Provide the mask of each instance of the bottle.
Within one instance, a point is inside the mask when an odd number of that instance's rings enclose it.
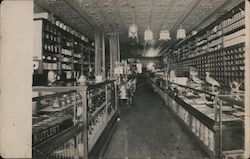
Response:
[[[53,106],[51,107],[56,108],[60,107],[59,101],[57,96],[53,103]]]

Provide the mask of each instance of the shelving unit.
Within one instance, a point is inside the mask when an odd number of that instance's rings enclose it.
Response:
[[[35,15],[34,22],[35,41],[34,60],[39,61],[39,68],[33,73],[38,74],[47,74],[47,71],[51,70],[56,71],[58,75],[62,76],[65,80],[72,80],[78,77],[82,74],[89,75],[91,64],[93,67],[94,59],[94,49],[92,45],[90,40],[69,26],[65,24],[58,19],[48,13],[39,13],[39,15]]]
[[[118,114],[117,107],[117,86],[115,80],[111,81],[106,81],[99,83],[87,83],[86,85],[74,86],[69,86],[61,87],[63,86],[47,87],[33,87],[33,129],[32,133],[33,135],[32,140],[33,158],[46,158],[50,157],[63,158],[73,158],[78,157],[83,158],[94,157],[100,153],[103,148],[101,145],[105,144],[109,140],[107,140],[112,133],[117,121],[116,119]]]
[[[205,72],[210,72],[210,75],[220,83],[225,89],[229,88],[231,82],[235,81],[239,83],[244,82],[244,65],[245,43],[244,45],[245,37],[245,24],[244,3],[242,3],[226,13],[204,29],[200,30],[197,34],[178,42],[172,47],[168,53],[169,54],[174,55],[167,58],[170,65],[170,70],[179,70],[175,72],[178,76],[178,71],[181,72],[188,70],[189,67],[196,67],[198,72],[198,76],[203,80],[205,79]],[[244,90],[244,85],[243,83],[240,90]]]

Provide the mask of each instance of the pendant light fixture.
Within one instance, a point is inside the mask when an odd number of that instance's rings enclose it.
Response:
[[[180,29],[177,30],[177,37],[176,35],[177,40],[186,38],[186,34],[185,29],[182,29],[180,25]]]
[[[160,32],[160,36],[159,40],[163,40],[167,41],[171,39],[169,31],[165,28],[165,25],[164,25],[162,30]]]
[[[150,29],[149,27],[150,25],[152,13],[154,6],[154,0],[153,1],[153,2],[150,15],[148,26],[148,28],[144,33],[144,39],[146,42],[151,41],[153,41],[153,33]]]
[[[130,38],[136,38],[138,42],[138,29],[134,22],[135,14],[135,3],[132,7],[133,11],[133,25],[132,23],[129,27],[128,36]]]
[[[152,41],[153,39],[153,32],[149,29],[149,25],[148,28],[144,33],[144,40],[147,41]]]
[[[136,38],[137,37],[137,33],[138,29],[136,25],[135,25],[133,21],[133,25],[132,23],[129,27],[129,35],[128,36],[132,38]]]

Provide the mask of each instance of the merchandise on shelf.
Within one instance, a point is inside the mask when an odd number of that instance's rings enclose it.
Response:
[[[102,110],[96,114],[96,115],[91,121],[88,126],[89,127],[88,130],[88,140],[89,151],[91,150],[101,134],[105,128],[107,124],[106,115],[106,110],[104,110],[106,109]]]
[[[71,81],[79,77],[74,75],[81,74],[90,75],[90,65],[94,66],[93,65],[94,59],[94,48],[91,43],[89,39],[79,33],[69,26],[64,24],[58,19],[53,15],[45,13],[44,14],[40,13],[42,14],[35,15],[34,24],[35,39],[34,48],[34,59],[38,60],[39,63],[34,74],[42,75],[46,77],[49,70],[53,70],[58,72],[58,73],[63,79],[68,72],[68,71],[72,71],[73,74],[70,79],[64,79]],[[36,86],[36,83],[32,84]],[[93,75],[93,71],[91,70],[91,71]],[[77,72],[76,74],[73,72]]]
[[[222,87],[224,89],[228,90],[230,86],[229,84],[234,81],[241,82],[244,78],[244,70],[245,38],[245,24],[244,3],[242,3],[237,6],[220,17],[212,23],[200,31],[196,34],[177,43],[170,48],[167,54],[170,55],[167,61],[170,65],[169,67],[173,70],[184,70],[193,66],[196,66],[198,73],[198,77],[203,80],[205,79],[205,72],[210,72],[212,77],[218,81]],[[244,91],[244,83],[240,89]]]

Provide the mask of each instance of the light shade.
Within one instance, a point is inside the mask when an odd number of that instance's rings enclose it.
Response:
[[[169,31],[164,29],[165,30],[161,30],[160,32],[160,36],[159,40],[166,40],[166,41],[171,39]]]
[[[186,33],[184,29],[181,28],[177,30],[177,40],[186,38]]]
[[[149,28],[148,26],[148,28],[144,33],[144,40],[147,41],[152,41],[153,39],[153,33]]]
[[[128,37],[132,37],[133,38],[137,37],[137,33],[138,29],[136,25],[134,23],[130,25],[129,28]]]

